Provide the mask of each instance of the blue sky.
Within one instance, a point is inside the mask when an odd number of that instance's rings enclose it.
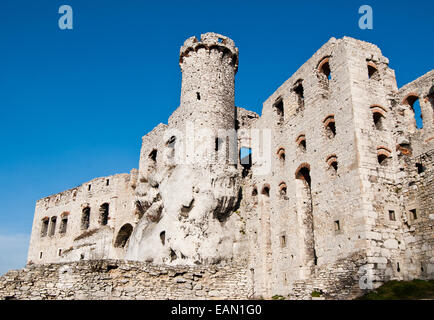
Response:
[[[0,272],[24,266],[36,199],[79,185],[95,177],[127,172],[138,165],[141,137],[160,122],[166,122],[179,103],[181,73],[178,64],[179,49],[186,37],[212,31],[231,37],[240,49],[240,62],[236,82],[236,105],[260,112],[263,101],[331,37],[350,36],[377,44],[390,60],[390,67],[395,70],[399,87],[432,69],[434,2],[425,0],[399,1],[255,1],[251,0],[179,1],[38,0],[2,0],[0,4],[0,125],[2,147],[0,163]],[[74,9],[74,30],[58,29],[58,7],[69,4]],[[358,8],[365,4],[372,5],[374,16],[374,30],[358,29]]]

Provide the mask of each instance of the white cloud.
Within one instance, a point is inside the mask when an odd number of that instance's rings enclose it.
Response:
[[[19,269],[24,267],[26,263],[27,257],[27,253],[30,239],[29,235],[21,234],[9,234],[11,235],[0,234],[0,275],[2,275],[8,271],[14,269]]]

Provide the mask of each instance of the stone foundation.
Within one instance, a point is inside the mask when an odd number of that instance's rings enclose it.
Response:
[[[23,269],[10,271],[0,278],[0,300],[22,299],[39,300],[115,300],[178,299],[248,299],[253,291],[249,282],[247,269],[241,265],[213,266],[177,266],[173,267],[135,262],[129,262],[114,260],[101,260],[99,261],[88,261],[40,265],[30,265]]]

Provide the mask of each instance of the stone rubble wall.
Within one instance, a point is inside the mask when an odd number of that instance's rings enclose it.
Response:
[[[106,300],[183,299],[248,299],[252,291],[247,270],[242,264],[221,266],[179,266],[175,267],[117,260],[100,260],[98,261],[83,261],[79,262],[39,265],[30,265],[23,269],[10,271],[0,278],[0,300],[22,299],[39,300]]]

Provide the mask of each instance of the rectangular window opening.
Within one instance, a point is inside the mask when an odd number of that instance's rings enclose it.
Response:
[[[392,221],[396,221],[395,211],[393,210],[389,210],[389,220]]]
[[[417,210],[416,209],[412,209],[411,211],[410,209],[410,218],[413,220],[417,220],[418,218],[417,214]]]
[[[286,247],[286,237],[285,235],[281,235],[280,238],[280,244],[281,248]]]
[[[335,223],[334,224],[335,232],[337,232],[341,230],[340,227],[340,222],[341,221],[337,220],[333,222]]]

